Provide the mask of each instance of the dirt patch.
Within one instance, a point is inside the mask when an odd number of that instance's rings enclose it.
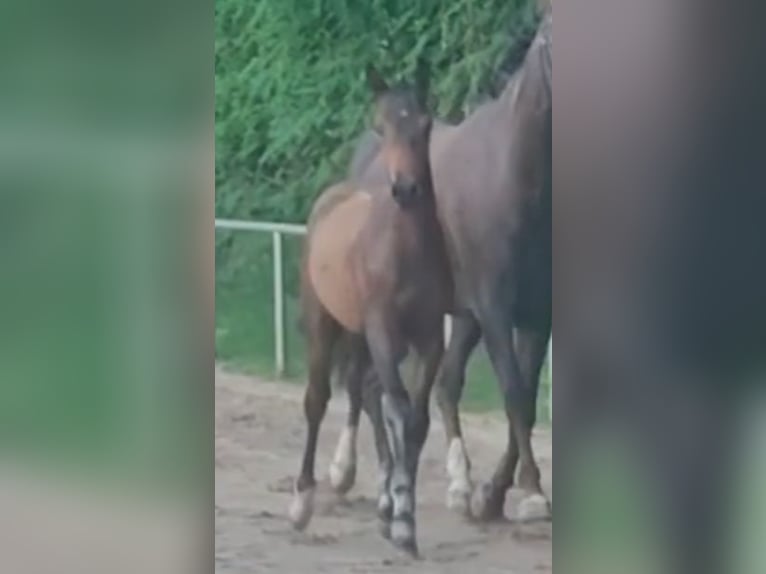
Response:
[[[217,574],[278,572],[287,574],[316,573],[350,574],[396,573],[536,573],[551,572],[552,525],[548,523],[525,524],[509,522],[487,525],[472,524],[449,512],[443,504],[447,485],[444,470],[445,443],[438,414],[433,413],[431,430],[423,455],[418,480],[418,531],[421,560],[403,558],[379,535],[375,516],[376,464],[371,430],[365,419],[359,434],[359,458],[356,487],[342,500],[329,490],[326,473],[345,415],[346,397],[334,398],[322,427],[317,458],[317,475],[320,480],[315,517],[305,533],[294,533],[286,518],[294,478],[299,468],[305,432],[301,387],[267,382],[216,369],[216,570]],[[501,416],[463,416],[463,426],[473,465],[473,475],[476,480],[489,477],[503,449],[506,426]],[[538,430],[533,441],[544,478],[544,487],[550,492],[551,468],[551,436],[548,430]],[[508,498],[505,515],[512,516],[518,499],[513,492]]]

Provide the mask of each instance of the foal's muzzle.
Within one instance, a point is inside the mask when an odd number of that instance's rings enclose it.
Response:
[[[416,198],[418,194],[418,187],[417,183],[414,179],[407,177],[397,177],[392,184],[392,194],[395,200],[401,205],[406,206],[411,204]]]

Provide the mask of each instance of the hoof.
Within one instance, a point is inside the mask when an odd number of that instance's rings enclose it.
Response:
[[[490,522],[499,520],[504,517],[504,493],[499,495],[491,483],[485,483],[474,492],[471,507],[471,514],[474,519],[483,522]]]
[[[390,540],[397,549],[412,557],[417,557],[418,555],[414,524],[408,520],[394,520],[391,524]]]
[[[329,473],[330,484],[335,492],[340,495],[344,495],[349,492],[355,483],[356,473],[356,465],[350,465],[344,466],[334,461],[330,466]]]
[[[314,508],[314,500],[315,488],[312,487],[300,493],[296,490],[289,508],[289,518],[293,528],[300,531],[306,528],[312,517]]]
[[[346,426],[343,430],[338,441],[333,459],[329,469],[329,478],[332,487],[337,494],[344,495],[351,489],[355,481],[356,475],[356,451],[357,431],[356,427],[350,426]]]
[[[377,514],[380,520],[386,522],[390,523],[392,519],[393,511],[393,503],[391,497],[387,494],[383,494],[378,498],[377,510]]]
[[[551,507],[550,503],[544,495],[539,493],[534,493],[526,495],[519,505],[518,516],[519,520],[526,522],[535,521],[544,521],[551,520],[552,516]]]
[[[460,484],[451,485],[447,492],[446,499],[446,505],[449,510],[457,514],[465,516],[469,516],[471,512],[471,489],[468,485]]]
[[[391,524],[390,520],[384,519],[379,517],[379,531],[382,537],[387,540],[391,540],[392,535],[391,532]]]
[[[453,438],[450,443],[447,456],[447,462],[446,466],[447,474],[450,480],[446,498],[446,505],[449,510],[462,515],[469,515],[471,510],[471,497],[473,488],[470,477],[470,464],[463,441],[459,438]]]

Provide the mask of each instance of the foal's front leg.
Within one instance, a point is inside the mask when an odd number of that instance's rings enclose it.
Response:
[[[411,427],[412,407],[408,393],[402,381],[399,369],[399,354],[395,345],[395,332],[388,323],[383,313],[369,316],[366,327],[368,342],[374,366],[382,385],[382,394],[381,403],[384,427],[386,432],[392,464],[389,486],[393,502],[393,512],[390,533],[393,544],[413,555],[417,554],[414,508],[414,478],[411,465],[413,445]]]
[[[379,467],[378,492],[378,498],[377,509],[381,532],[385,538],[391,539],[391,525],[393,510],[393,504],[389,487],[392,468],[392,464],[386,432],[384,426],[381,403],[381,386],[371,365],[365,374],[362,382],[363,392],[363,407],[371,423],[374,433],[375,444]]]

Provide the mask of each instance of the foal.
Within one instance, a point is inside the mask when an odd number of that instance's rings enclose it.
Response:
[[[429,427],[428,399],[443,352],[443,317],[452,299],[452,285],[441,228],[437,220],[429,156],[431,118],[425,109],[427,82],[423,66],[419,66],[416,88],[390,88],[374,69],[368,69],[367,78],[375,97],[375,128],[381,138],[389,185],[365,188],[347,182],[329,188],[317,199],[310,219],[302,266],[302,309],[308,349],[309,379],[305,397],[305,413],[309,428],[301,472],[297,481],[290,516],[295,528],[304,528],[311,518],[315,488],[314,461],[318,432],[330,394],[330,378],[334,352],[340,341],[350,344],[352,372],[347,374],[352,405],[358,419],[361,377],[371,363],[383,391],[380,402],[384,429],[382,461],[388,458],[378,509],[384,533],[398,547],[416,555],[415,518],[415,484],[419,458]],[[410,397],[402,381],[399,366],[412,346],[420,362],[414,394]]]

